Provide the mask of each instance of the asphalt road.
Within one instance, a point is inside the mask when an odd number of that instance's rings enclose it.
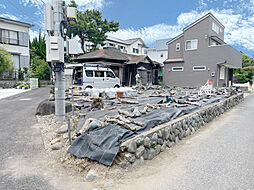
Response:
[[[25,167],[25,165],[33,165],[33,158],[37,157],[40,153],[44,151],[39,130],[31,128],[32,125],[36,123],[35,112],[38,105],[41,101],[49,97],[49,88],[40,88],[21,94],[10,97],[0,100],[0,170],[0,189],[6,190],[23,189],[52,189],[48,182],[39,175],[34,174],[30,175],[25,174],[31,171]]]

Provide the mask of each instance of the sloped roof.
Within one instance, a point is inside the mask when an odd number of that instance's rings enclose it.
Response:
[[[168,39],[164,39],[156,40],[155,45],[155,49],[158,50],[167,50],[168,49],[167,42],[171,40],[171,38],[166,38]]]
[[[107,36],[107,40],[108,40],[120,43],[127,45],[131,45],[132,44],[138,40],[140,40],[143,44],[144,47],[146,47],[145,43],[144,42],[141,38],[136,38],[128,39],[124,40],[110,36]]]
[[[146,58],[147,59],[154,64],[156,64],[155,62],[150,59],[147,55],[134,55],[121,52],[119,49],[109,47],[105,47],[105,48],[98,50],[82,55],[77,58],[77,60],[81,61],[81,60],[92,63],[93,61],[90,60],[99,59],[114,60],[121,61],[127,64],[136,64],[140,62],[145,62]]]
[[[209,12],[203,16],[192,23],[184,28],[183,27],[183,31],[185,31],[197,24],[201,22],[203,20],[209,17],[211,17],[217,21],[224,29],[225,27],[214,15],[210,12]],[[174,38],[168,41],[167,44],[167,45],[171,43],[182,36],[184,34],[182,33],[180,34]]]
[[[0,17],[0,21],[11,23],[19,25],[28,27],[29,28],[33,27],[35,25],[27,23],[15,20],[2,17]]]
[[[126,41],[121,39],[110,36],[107,36],[107,40],[108,40],[121,43],[124,44],[126,44]]]
[[[175,58],[173,59],[168,59],[163,62],[166,63],[174,63],[179,62],[183,62],[185,61],[181,58]]]
[[[105,48],[94,51],[80,56],[76,59],[81,60],[81,59],[84,60],[99,58],[110,59],[126,61],[128,60],[127,56],[118,49],[114,48],[107,47],[109,48]]]

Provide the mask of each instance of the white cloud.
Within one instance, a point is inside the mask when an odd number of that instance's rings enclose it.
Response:
[[[2,17],[14,20],[19,20],[16,16],[9,14],[0,14],[0,17]]]
[[[101,9],[106,5],[109,3],[104,0],[75,0],[80,9],[84,10],[85,9]],[[43,2],[48,3],[51,1],[49,0],[20,0],[20,1],[24,6],[33,5],[38,8],[40,8],[44,5]],[[66,3],[69,4],[70,2],[70,0],[66,0]]]
[[[5,9],[6,9],[6,6],[4,4],[0,4],[0,8]]]
[[[32,41],[35,37],[39,36],[39,31],[36,31],[29,29],[29,33],[30,41]]]
[[[105,0],[78,0],[74,1],[76,2],[78,6],[79,6],[83,9],[102,9],[106,4]]]
[[[149,26],[136,30],[132,28],[122,29],[114,33],[111,33],[112,36],[123,39],[138,37],[140,37],[149,45],[153,44],[156,40],[166,38],[170,38],[174,37],[181,32],[183,28],[190,24],[208,12],[212,12],[215,16],[217,18],[222,22],[225,27],[225,39],[226,43],[243,47],[249,50],[254,50],[254,15],[244,15],[240,14],[238,10],[232,9],[224,9],[220,10],[216,9],[212,9],[207,11],[193,11],[180,14],[177,18],[177,25],[160,24]],[[251,0],[253,4],[254,7],[254,0]],[[215,0],[211,0],[208,2],[212,2]],[[249,7],[252,5],[250,3]]]

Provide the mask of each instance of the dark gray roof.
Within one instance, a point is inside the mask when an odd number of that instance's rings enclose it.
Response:
[[[154,64],[158,64],[154,62],[146,55],[134,55],[121,52],[119,49],[109,47],[105,47],[105,48],[98,50],[82,55],[77,58],[78,62],[82,62],[88,63],[86,62],[93,63],[99,62],[102,60],[107,60],[113,63],[113,60],[119,61],[123,63],[130,64],[136,64],[140,62],[144,62],[146,58],[152,62]]]
[[[12,23],[24,26],[29,27],[29,28],[34,26],[35,25],[31,24],[19,21],[6,18],[2,17],[0,17],[0,21],[11,23]]]
[[[78,57],[78,60],[85,60],[98,58],[109,59],[120,60],[125,61],[129,60],[128,59],[126,55],[128,54],[122,53],[119,49],[108,47],[106,48],[101,49],[88,53],[87,53]]]

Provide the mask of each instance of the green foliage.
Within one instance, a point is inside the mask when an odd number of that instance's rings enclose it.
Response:
[[[19,68],[18,73],[18,79],[20,80],[24,80],[24,70],[23,72],[21,68]]]
[[[14,70],[14,63],[12,59],[12,55],[5,50],[0,48],[0,79],[1,77],[2,79],[7,72],[7,78],[12,78]]]
[[[45,62],[46,58],[46,45],[45,36],[42,37],[41,33],[39,33],[38,39],[36,36],[30,44],[30,55],[31,59],[30,66],[30,71],[31,77],[36,77],[40,80],[50,80],[50,70],[49,66],[47,62]]]
[[[238,82],[243,83],[245,83],[250,82],[251,86],[253,82],[254,70],[254,59],[249,57],[245,54],[243,52],[242,57],[242,64],[243,68],[242,69],[238,69],[234,70],[234,73],[237,77]]]
[[[254,59],[250,58],[250,57],[243,53],[242,56],[242,66],[244,67],[248,67],[249,66],[254,65]]]
[[[30,41],[30,53],[31,59],[32,59],[37,56],[41,59],[46,60],[46,45],[45,36],[42,37],[41,33],[40,31],[38,38],[36,36],[32,41],[31,43]]]
[[[67,5],[70,7],[76,7],[77,9],[78,6],[75,1],[76,0],[72,0],[69,2],[71,3]]]
[[[50,69],[48,65],[48,63],[43,60],[38,58],[39,57],[36,57],[31,60],[31,71],[30,69],[31,75],[32,77],[36,77],[40,80],[50,80]]]
[[[83,12],[78,11],[77,16],[77,22],[72,22],[68,23],[68,28],[67,33],[68,37],[74,36],[78,35],[80,39],[81,44],[81,48],[85,54],[85,41],[92,42],[93,46],[92,44],[93,49],[96,49],[97,45],[104,45],[103,43],[106,39],[107,38],[106,33],[111,31],[116,32],[119,28],[119,23],[112,20],[113,21],[109,21],[106,19],[102,20],[102,14],[100,11],[96,10],[85,10],[87,11]],[[77,6],[77,5],[74,0],[71,3],[72,6]]]

